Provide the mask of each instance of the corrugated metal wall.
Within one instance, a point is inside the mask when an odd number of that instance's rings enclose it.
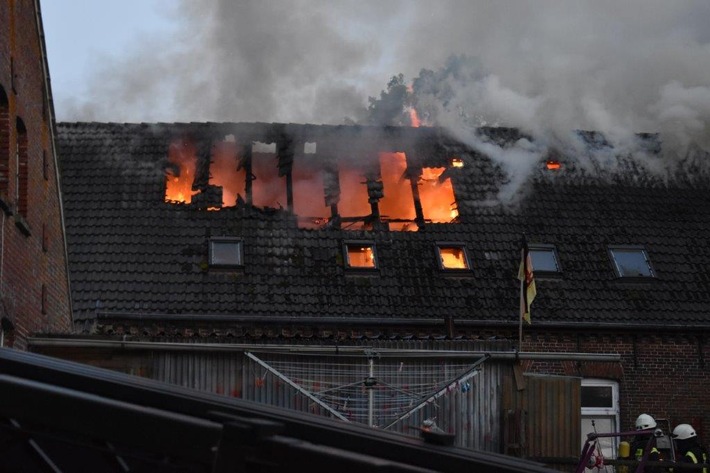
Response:
[[[368,423],[368,388],[361,383],[368,376],[370,367],[368,356],[320,356],[297,354],[279,355],[253,352],[268,368],[239,352],[176,352],[162,351],[153,353],[152,378],[183,386],[331,417],[332,413],[304,393],[320,393],[317,399],[331,392],[340,394],[324,404],[351,421]],[[373,422],[377,427],[385,428],[423,400],[415,401],[417,393],[428,391],[433,396],[433,386],[445,386],[438,397],[407,417],[394,423],[388,430],[414,436],[420,435],[417,429],[425,419],[433,418],[442,430],[456,434],[455,444],[459,446],[497,452],[501,449],[500,405],[503,373],[509,363],[489,360],[478,366],[477,371],[459,382],[458,377],[480,358],[464,359],[395,357],[391,355],[385,358],[372,357],[374,376],[378,383],[373,388],[375,411]],[[409,396],[409,405],[402,404],[402,396]]]

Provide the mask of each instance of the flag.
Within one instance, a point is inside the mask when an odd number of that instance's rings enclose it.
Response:
[[[529,324],[531,323],[530,311],[530,307],[536,295],[536,288],[533,270],[532,261],[525,236],[522,237],[521,260],[519,269],[518,278],[521,282],[520,291],[520,318]]]

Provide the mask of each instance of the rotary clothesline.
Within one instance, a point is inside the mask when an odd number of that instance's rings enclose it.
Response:
[[[355,359],[347,363],[340,362],[314,361],[304,356],[302,360],[271,357],[265,360],[251,353],[246,354],[265,370],[256,376],[263,382],[268,374],[274,375],[337,417],[346,420],[390,427],[430,404],[433,409],[438,409],[437,400],[446,394],[455,390],[465,393],[470,390],[470,380],[477,372],[477,367],[485,358],[467,362],[439,360],[395,361],[390,359],[373,361],[373,357]]]

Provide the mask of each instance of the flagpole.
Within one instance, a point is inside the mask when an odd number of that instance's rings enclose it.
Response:
[[[523,337],[522,339],[523,325],[523,315],[521,312],[519,315],[519,340],[518,351],[521,352],[522,350],[522,343]],[[523,301],[524,299],[524,293],[525,279],[520,280],[520,300]],[[524,258],[524,249],[521,250],[523,258]]]

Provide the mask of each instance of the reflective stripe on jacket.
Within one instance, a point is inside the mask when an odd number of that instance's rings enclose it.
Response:
[[[693,464],[699,464],[698,460],[696,456],[692,451],[688,451],[685,455],[687,457],[691,460]],[[703,464],[707,464],[707,457],[705,453],[702,453]],[[708,468],[703,468],[701,473],[708,473]]]
[[[637,461],[639,461],[643,458],[644,448],[638,448],[635,453],[635,457]],[[649,454],[649,458],[654,454],[660,455],[660,451],[655,447],[654,447],[650,450]]]

